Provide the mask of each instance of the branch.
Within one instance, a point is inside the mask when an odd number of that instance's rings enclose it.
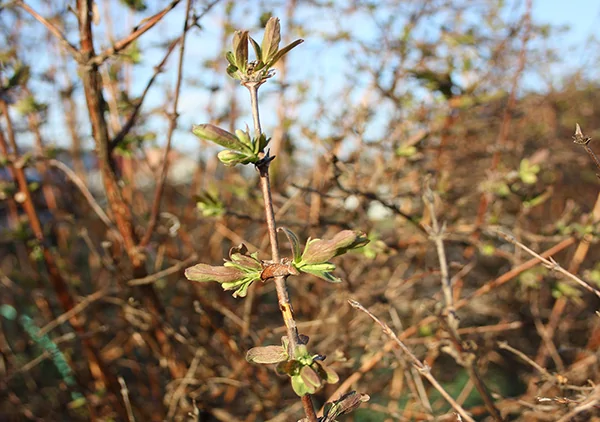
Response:
[[[504,284],[511,280],[523,272],[535,266],[540,261],[536,258],[532,258],[507,272],[495,279],[486,283],[471,294],[455,303],[455,307],[457,310],[462,308],[468,304],[475,298],[479,297]],[[383,348],[367,361],[363,363],[361,367],[343,382],[329,397],[328,401],[332,401],[333,397],[338,397],[348,391],[352,385],[360,380],[362,376],[370,371],[393,347],[395,342],[392,340],[385,344]],[[432,315],[424,318],[401,333],[399,337],[403,340],[416,334],[419,327],[436,322],[436,316]],[[575,238],[569,237],[542,253],[542,256],[550,256],[561,251],[575,243]]]
[[[148,18],[145,18],[139,25],[135,27],[131,33],[122,39],[116,42],[109,48],[98,54],[89,61],[88,64],[100,65],[105,61],[128,47],[133,42],[139,38],[143,34],[153,27],[170,11],[182,0],[173,0],[166,8],[154,15]]]
[[[125,137],[132,129],[136,121],[146,96],[157,77],[163,70],[165,64],[177,44],[181,41],[181,37],[171,42],[165,55],[160,63],[155,68],[155,72],[148,82],[132,113],[125,124],[120,131],[110,142],[109,150],[112,151]]]
[[[402,351],[409,359],[419,374],[428,380],[431,384],[464,420],[470,422],[474,422],[474,420],[450,395],[431,374],[430,367],[420,361],[389,327],[388,325],[380,320],[373,314],[358,302],[354,300],[348,300],[348,303],[353,307],[365,313],[378,324],[380,325],[383,331]]]
[[[516,246],[522,249],[542,262],[548,269],[559,272],[575,282],[588,291],[600,298],[600,291],[578,277],[563,268],[551,257],[545,258],[529,248],[517,240],[511,235],[497,230],[497,234],[506,240],[512,243]]]
[[[84,61],[83,57],[79,50],[67,40],[64,34],[55,26],[49,21],[40,15],[38,13],[22,0],[19,0],[15,3],[22,8],[27,12],[34,18],[45,26],[53,36],[55,36],[63,47],[71,54],[78,63],[82,64]]]
[[[153,274],[147,276],[142,278],[133,279],[128,281],[126,285],[133,286],[137,286],[142,285],[151,284],[162,278],[177,272],[188,266],[193,263],[198,259],[198,255],[195,253],[186,259],[168,268]]]

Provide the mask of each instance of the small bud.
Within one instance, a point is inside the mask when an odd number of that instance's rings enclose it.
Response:
[[[235,130],[235,134],[239,140],[251,150],[252,150],[252,140],[248,132],[248,130],[244,131],[240,129]]]
[[[298,275],[299,271],[290,263],[282,263],[278,264],[273,264],[267,265],[264,269],[261,274],[261,280],[265,281],[271,278],[278,277],[286,277],[290,275]]]
[[[217,155],[220,161],[225,165],[230,167],[234,166],[238,164],[247,164],[253,160],[253,157],[249,156],[244,153],[235,151],[225,150],[218,153]]]
[[[574,143],[580,144],[582,145],[586,145],[591,141],[591,137],[586,137],[584,136],[580,127],[578,123],[576,125],[576,131],[574,136],[573,137]]]

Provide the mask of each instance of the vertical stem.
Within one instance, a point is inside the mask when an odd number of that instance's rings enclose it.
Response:
[[[252,113],[254,125],[255,132],[255,136],[259,137],[262,132],[261,128],[259,112],[258,101],[258,89],[260,85],[259,83],[250,83],[246,85],[250,92]]]
[[[260,183],[263,196],[265,212],[271,247],[272,259],[275,263],[280,263],[280,258],[277,235],[269,176],[269,160],[265,160],[264,162],[257,165],[260,177]],[[279,307],[286,327],[287,335],[289,342],[289,355],[292,360],[295,356],[295,350],[300,341],[292,307],[285,282],[285,277],[281,276],[274,277]],[[250,92],[252,112],[255,134],[257,138],[262,134],[259,115],[258,100],[258,89],[261,83],[247,83],[246,86]],[[310,395],[306,394],[301,398],[304,410],[307,417],[310,422],[317,422],[317,416]]]

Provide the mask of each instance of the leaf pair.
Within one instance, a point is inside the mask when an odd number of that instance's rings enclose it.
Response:
[[[215,281],[221,284],[224,290],[234,290],[233,297],[245,297],[249,287],[254,281],[261,280],[261,275],[263,268],[261,261],[257,260],[258,253],[249,254],[247,248],[243,244],[238,247],[231,249],[229,254],[230,260],[225,262],[223,266],[213,266],[205,264],[198,264],[185,270],[185,276],[190,280],[200,282],[208,282]]]
[[[350,230],[345,230],[338,233],[331,239],[327,240],[309,238],[302,253],[300,253],[300,243],[297,236],[291,230],[284,228],[278,229],[284,232],[291,245],[293,256],[293,265],[300,271],[314,275],[329,282],[338,283],[342,281],[331,273],[337,267],[329,261],[333,258],[341,255],[345,253],[349,250],[362,247],[369,243],[369,240],[363,232]]]
[[[277,364],[277,372],[281,374],[286,374],[291,377],[292,386],[295,392],[299,396],[303,396],[307,394],[314,394],[326,383],[334,384],[339,381],[338,375],[330,368],[323,363],[324,357],[309,354],[308,350],[305,344],[301,344],[296,347],[294,353],[294,359],[290,359],[287,351],[289,344],[287,337],[283,337],[281,346],[274,345],[261,347],[256,347],[251,349],[247,352],[246,361],[258,364]]]
[[[264,133],[257,137],[251,137],[248,130],[243,131],[239,129],[233,134],[212,124],[193,125],[192,132],[199,138],[215,143],[228,149],[218,153],[219,160],[226,166],[233,166],[237,164],[245,164],[256,163],[260,160],[265,148],[270,140],[266,138]]]

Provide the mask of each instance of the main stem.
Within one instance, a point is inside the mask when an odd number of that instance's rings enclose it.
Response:
[[[264,206],[267,225],[270,240],[272,259],[273,263],[280,263],[280,258],[276,227],[272,197],[269,176],[269,161],[265,159],[265,162],[257,166],[260,177],[260,184],[263,196]],[[285,277],[281,276],[274,277],[279,307],[286,327],[287,335],[289,342],[288,352],[291,359],[295,358],[295,351],[300,341],[292,307],[285,282]],[[248,83],[244,85],[249,89],[251,99],[251,103],[255,134],[257,138],[261,136],[262,132],[260,123],[258,103],[258,89],[261,83]],[[307,417],[310,422],[317,422],[317,418],[310,395],[307,394],[302,397],[303,408]]]

